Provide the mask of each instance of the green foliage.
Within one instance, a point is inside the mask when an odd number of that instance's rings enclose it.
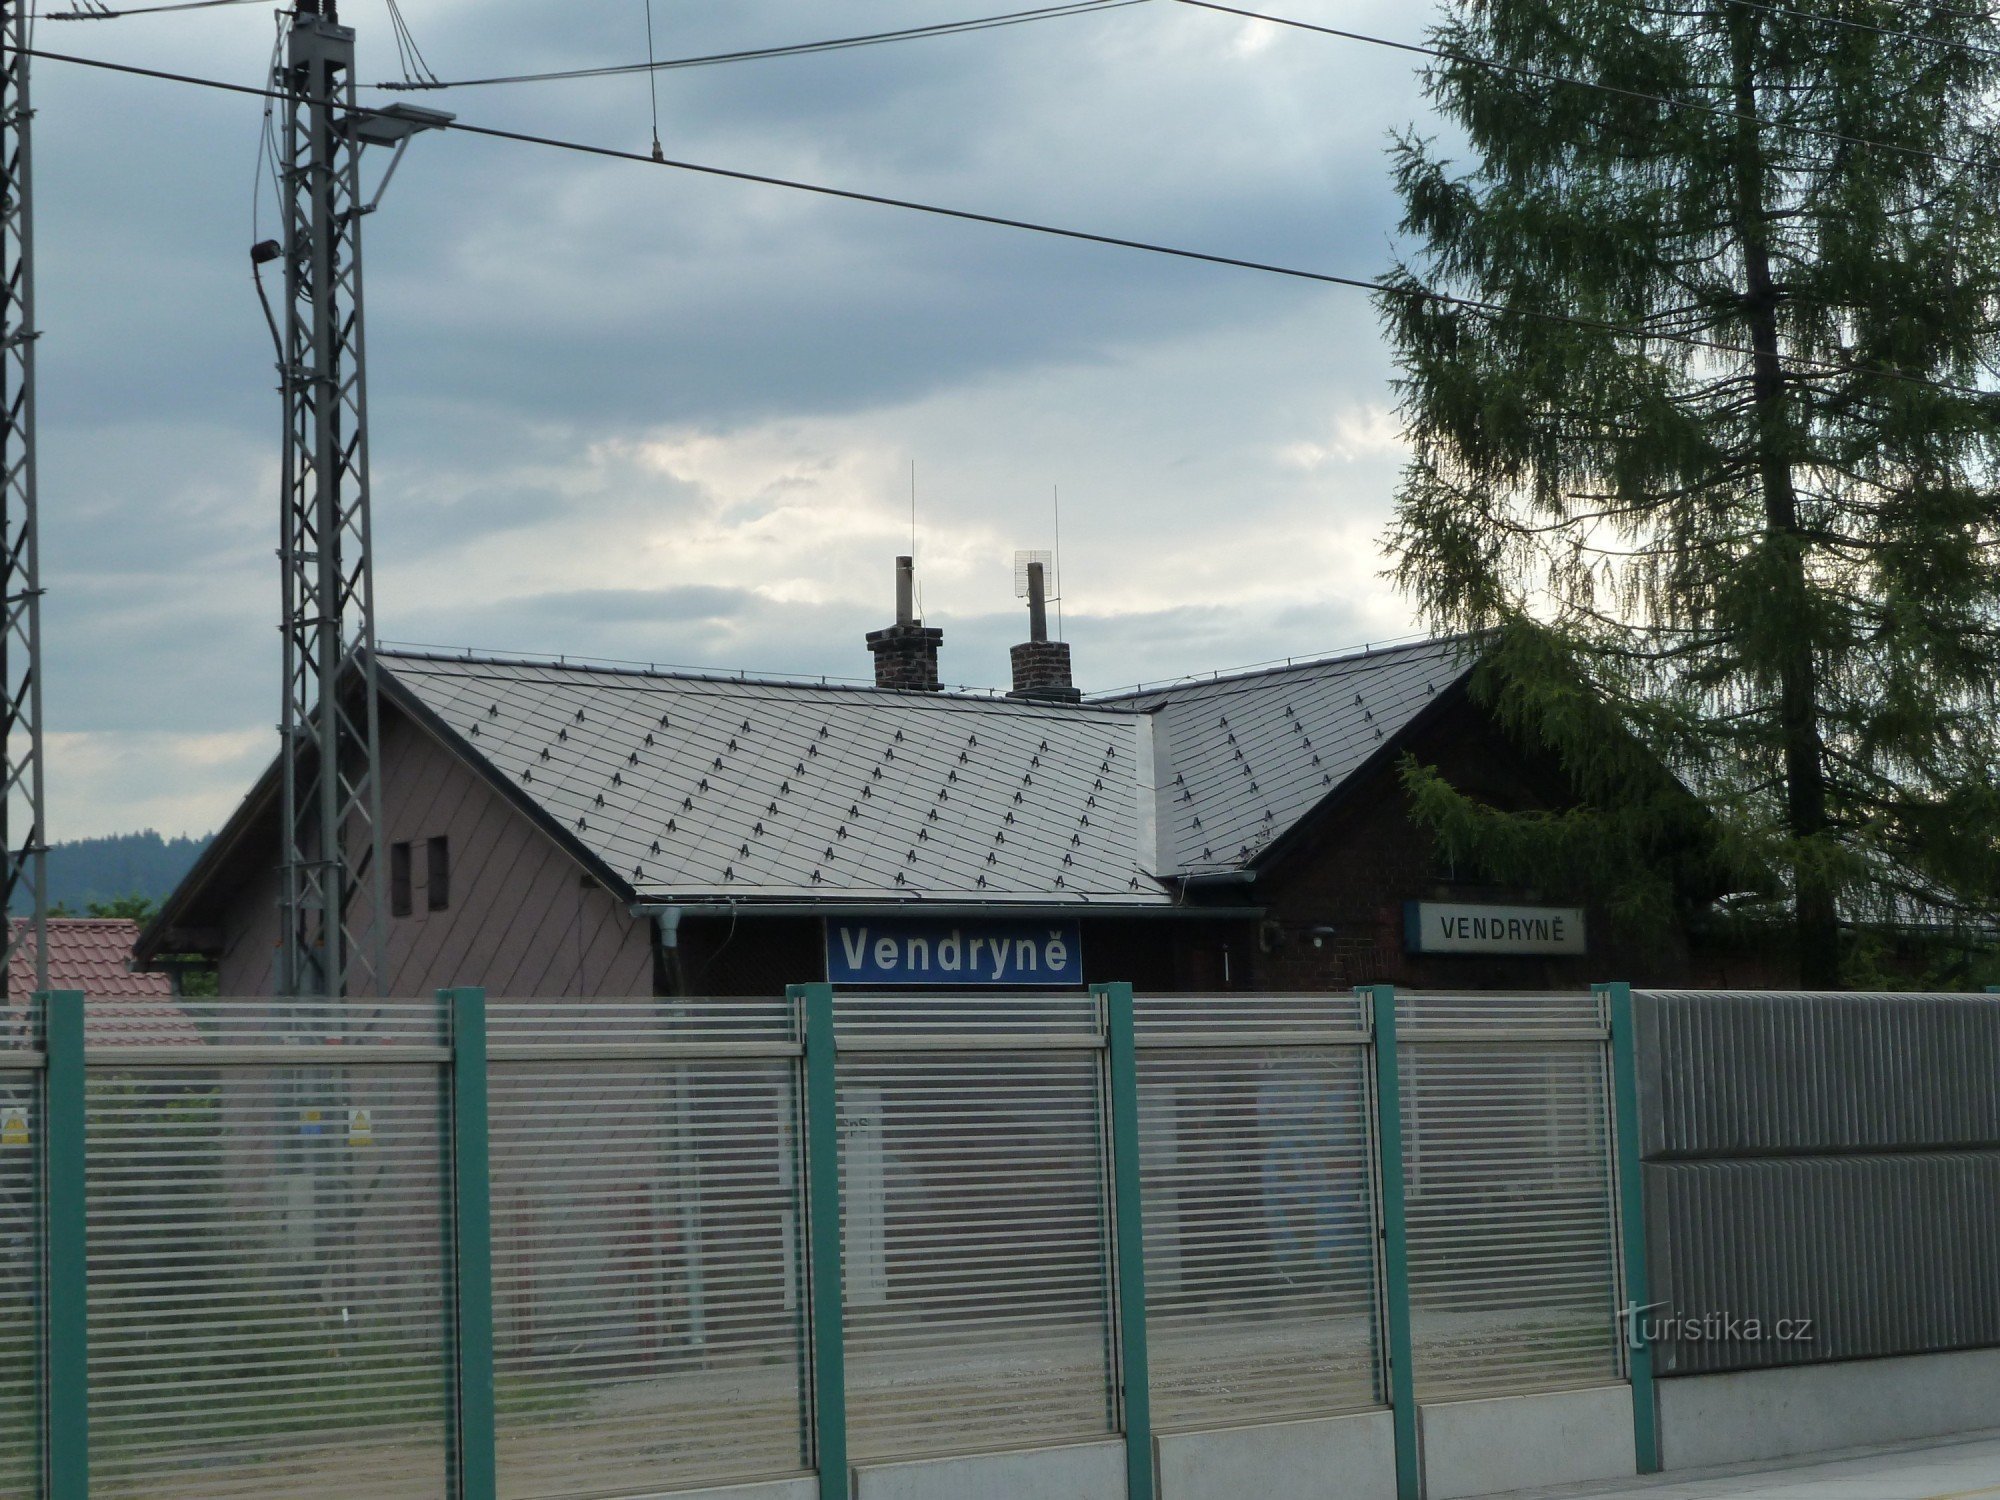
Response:
[[[1406,230],[1424,246],[1383,297],[1414,447],[1393,532],[1397,576],[1438,626],[1495,632],[1497,658],[1480,689],[1519,733],[1551,745],[1598,811],[1548,819],[1496,813],[1410,772],[1420,808],[1443,836],[1503,869],[1574,857],[1639,921],[1662,909],[1666,869],[1776,901],[1793,916],[1803,978],[1831,981],[1841,921],[1986,925],[1999,905],[2000,401],[1974,387],[2000,360],[2000,21],[1963,9],[1857,1],[1832,9],[1705,0],[1658,9],[1594,0],[1457,0],[1433,41],[1456,58],[1428,74],[1429,92],[1471,148],[1468,168],[1411,135],[1393,153]],[[1707,852],[1687,868],[1689,828],[1657,775],[1663,765],[1708,806]],[[1428,287],[1477,299],[1490,315],[1422,295]],[[1565,87],[1530,72],[1591,79],[1623,93]]]
[[[158,901],[148,896],[135,894],[104,901],[91,901],[87,907],[87,915],[94,918],[121,918],[135,921],[143,925],[155,915],[160,907]]]

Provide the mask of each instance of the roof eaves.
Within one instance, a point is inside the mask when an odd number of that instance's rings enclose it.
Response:
[[[1469,699],[1469,667],[1450,682],[1282,832],[1240,867],[1254,879],[1279,861],[1325,819],[1354,796],[1371,779],[1405,753],[1408,744],[1454,706]]]
[[[159,911],[144,925],[133,945],[134,967],[143,968],[154,960],[160,947],[185,910],[235,854],[238,846],[277,796],[282,759],[275,756],[246,795],[187,872],[163,900]]]

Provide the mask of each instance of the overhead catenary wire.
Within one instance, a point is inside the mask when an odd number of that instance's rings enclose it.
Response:
[[[1068,3],[985,17],[789,45],[662,60],[651,57],[651,11],[648,5],[649,53],[648,62],[443,81],[427,68],[412,69],[405,61],[405,79],[371,85],[382,91],[430,90],[607,77],[801,55],[975,31],[1150,3],[1154,0],[1072,0]],[[1583,89],[1675,110],[1687,110],[1770,128],[1774,122],[1731,106],[1675,97],[1430,46],[1307,21],[1212,0],[1172,0],[1190,7],[1564,87]],[[1972,168],[1985,168],[1989,163],[1924,147],[1877,140],[1823,127],[1785,121],[1783,128],[1793,134]],[[1811,14],[1757,0],[1720,0],[1725,4],[1829,24],[1836,22],[1881,34],[1945,46],[1965,46],[1911,32]],[[182,0],[178,3],[119,11],[101,10],[55,13],[48,19],[107,19],[122,15],[245,3],[269,3],[265,0]],[[393,0],[388,0],[401,54],[407,30]]]
[[[276,201],[282,201],[283,191],[280,167],[281,149],[276,130],[275,111],[278,99],[274,93],[264,99],[257,154],[253,170],[253,190],[251,208],[251,237],[253,245],[261,239],[261,215],[264,189],[267,177]],[[281,10],[276,13],[275,36],[266,76],[275,77],[284,51],[291,14]]]
[[[406,83],[411,87],[431,87],[437,84],[437,77],[425,60],[397,0],[386,0],[387,10]]]
[[[1741,359],[1751,352],[1739,345],[1694,334],[1577,315],[1538,307],[1513,307],[1423,287],[1218,253],[877,193],[674,158],[660,159],[620,148],[453,120],[436,127],[452,133],[543,147],[608,160],[620,160],[729,181],[780,188],[843,201],[897,209],[947,219],[1138,252],[1458,309],[1495,321],[1517,318],[1575,327],[1619,337],[1702,350]],[[274,90],[178,72],[28,47],[24,54],[47,61],[259,98],[287,98]],[[1781,356],[1797,370],[1825,375],[1873,375],[1965,398],[1990,401],[1999,393],[1883,366],[1831,362],[1792,352]]]
[[[254,3],[268,4],[271,0],[174,0],[168,3],[113,9],[101,0],[79,0],[79,8],[69,11],[46,13],[41,19],[55,21],[110,20],[133,16],[199,10]]]
[[[1695,112],[1769,129],[1779,125],[1789,133],[1849,146],[1863,147],[1975,169],[1985,169],[1992,164],[1927,148],[1877,140],[1832,129],[1793,122],[1776,122],[1734,106],[1677,98],[1627,86],[1576,77],[1420,43],[1408,42],[1244,8],[1214,0],[1173,0],[1182,5],[1480,69],[1540,83],[1588,90],[1671,109]]]
[[[1760,0],[1721,0],[1739,9],[1781,16],[1828,28],[1849,30],[1893,39],[1906,40],[1941,50],[1958,51],[1971,56],[2000,58],[2000,50],[1978,44],[1931,36],[1899,27],[1886,26],[1845,17],[1818,14]],[[1956,19],[1985,20],[1990,18],[1984,13],[1953,12]]]
[[[645,15],[648,63],[647,74],[651,97],[652,151],[655,160],[664,160],[664,150],[660,132],[658,71],[656,57],[654,20],[652,0],[642,0]]]
[[[806,42],[662,60],[652,57],[649,33],[649,57],[645,63],[614,64],[572,69],[415,83],[386,81],[373,86],[388,91],[447,89],[613,77],[805,55],[976,32],[1151,3],[1147,0],[1068,0],[1064,3],[993,15]]]
[[[1079,0],[1073,3],[1002,15],[825,41],[635,64],[418,84],[386,82],[374,86],[384,90],[448,88],[614,76],[649,69],[658,71],[796,55],[989,28],[1148,3],[1152,0]],[[1175,0],[1180,4],[1233,16],[1569,88],[1582,89],[1674,110],[1686,110],[1770,128],[1775,122],[1728,105],[1685,99],[1444,49],[1306,21],[1211,0]],[[1919,146],[1877,140],[1823,127],[1785,121],[1783,128],[1793,134],[1972,168],[1984,168],[1988,163]],[[1722,0],[1726,3],[1766,10],[1778,9],[1752,0]]]
[[[251,210],[251,242],[254,247],[262,241],[261,214],[266,175],[276,204],[285,203],[281,163],[283,152],[278,136],[275,115],[278,97],[273,91],[264,100],[253,179]],[[255,254],[251,258],[251,280],[272,338],[277,362],[282,369],[286,362],[285,341],[262,278],[262,261]],[[281,9],[275,15],[275,37],[266,76],[275,78],[285,49],[293,15]]]

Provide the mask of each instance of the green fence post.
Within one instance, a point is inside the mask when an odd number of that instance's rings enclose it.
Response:
[[[490,1172],[490,1133],[486,991],[480,987],[440,990],[438,999],[449,1006],[451,1021],[452,1210],[456,1309],[454,1379],[456,1401],[454,1445],[458,1500],[494,1500],[497,1484]]]
[[[1641,1170],[1634,1014],[1630,984],[1617,982],[1592,987],[1608,1001],[1610,1024],[1616,1171],[1624,1276],[1624,1304],[1618,1318],[1627,1348],[1627,1361],[1632,1390],[1635,1457],[1639,1474],[1661,1472],[1652,1349],[1646,1338],[1641,1310],[1649,1304],[1643,1186]]]
[[[1416,1398],[1414,1387],[1413,1344],[1400,1079],[1397,1043],[1396,999],[1394,985],[1382,984],[1361,987],[1357,993],[1371,1001],[1375,1074],[1376,1132],[1381,1225],[1380,1247],[1386,1310],[1389,1390],[1394,1430],[1398,1500],[1419,1500],[1422,1485]]]
[[[844,1321],[836,1061],[832,987],[826,983],[789,986],[788,996],[803,1006],[808,1256],[808,1292],[811,1317],[815,1466],[819,1473],[819,1500],[849,1500],[844,1345]]]
[[[1107,1045],[1111,1137],[1112,1217],[1116,1259],[1115,1278],[1129,1500],[1155,1500],[1155,1481],[1146,1318],[1145,1252],[1143,1231],[1137,1073],[1133,988],[1128,982],[1094,986],[1103,1003]]]
[[[87,1500],[89,1489],[89,1435],[86,1099],[84,993],[60,990],[42,996],[46,1038],[44,1116],[46,1328],[46,1475],[49,1500]]]

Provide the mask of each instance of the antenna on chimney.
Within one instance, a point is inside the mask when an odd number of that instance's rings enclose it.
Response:
[[[912,457],[909,470],[911,538],[910,555],[913,565],[917,554],[918,518],[917,466],[916,460]],[[919,589],[916,601],[921,609],[921,594]]]
[[[1040,565],[1045,583],[1049,576],[1053,555],[1050,550],[1017,550],[1014,554],[1014,591],[1017,598],[1028,598],[1030,594],[1030,566]]]
[[[1009,697],[1057,702],[1077,702],[1082,696],[1072,683],[1069,645],[1049,639],[1046,614],[1046,578],[1051,552],[1022,550],[1015,553],[1016,593],[1028,599],[1030,620],[1029,640],[1010,649],[1014,685]]]
[[[1063,622],[1060,554],[1061,550],[1060,533],[1060,486],[1052,484],[1052,501],[1054,526],[1053,543],[1053,573],[1051,579],[1052,598],[1057,607],[1057,636],[1058,640],[1066,638]]]

